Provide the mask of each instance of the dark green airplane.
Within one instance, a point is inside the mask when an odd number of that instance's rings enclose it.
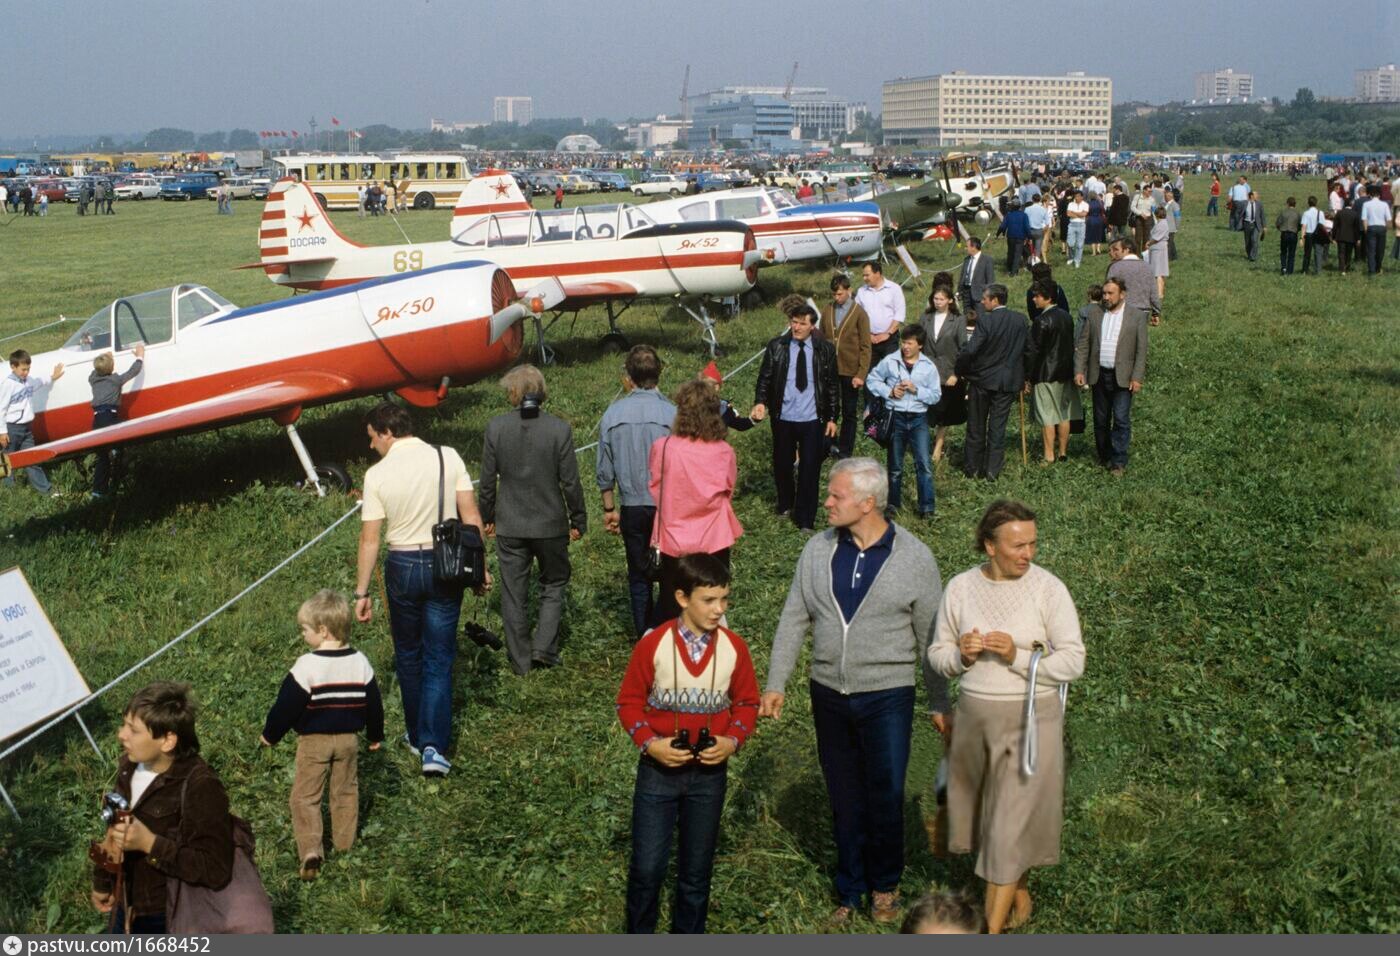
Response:
[[[886,230],[893,233],[896,239],[911,233],[921,233],[937,225],[947,223],[951,225],[954,218],[954,212],[960,204],[960,197],[947,191],[936,181],[931,179],[924,184],[913,188],[897,190],[874,196],[872,200],[881,208]]]

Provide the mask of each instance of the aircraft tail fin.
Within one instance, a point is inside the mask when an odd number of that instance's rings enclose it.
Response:
[[[331,261],[362,245],[346,238],[335,228],[314,194],[303,184],[291,179],[284,179],[277,182],[270,191],[263,211],[259,234],[260,264],[270,275],[285,271],[288,264]]]
[[[450,231],[451,238],[456,239],[467,227],[485,217],[496,213],[527,211],[533,208],[510,173],[499,169],[487,169],[471,180],[462,190],[455,208]]]

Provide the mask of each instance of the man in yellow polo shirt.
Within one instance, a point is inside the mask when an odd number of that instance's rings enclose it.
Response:
[[[365,420],[371,447],[382,459],[367,470],[364,481],[361,535],[358,552],[355,612],[358,620],[367,623],[373,618],[369,589],[383,534],[389,547],[384,572],[397,677],[400,685],[409,746],[421,757],[424,776],[446,776],[451,766],[444,754],[451,737],[452,668],[455,661],[463,588],[444,586],[434,579],[432,560],[432,527],[441,519],[454,517],[483,530],[470,476],[458,452],[448,447],[437,448],[413,436],[412,419],[404,408],[386,401],[372,409]]]

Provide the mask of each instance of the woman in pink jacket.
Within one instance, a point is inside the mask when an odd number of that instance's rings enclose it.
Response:
[[[714,555],[729,565],[729,549],[743,532],[731,503],[737,480],[737,460],[733,449],[726,441],[727,428],[722,418],[719,397],[706,381],[686,381],[673,396],[676,412],[671,435],[655,440],[649,452],[650,491],[658,506],[651,545],[661,551],[660,599],[656,608],[654,626],[679,616],[674,577],[677,558],[698,553]]]

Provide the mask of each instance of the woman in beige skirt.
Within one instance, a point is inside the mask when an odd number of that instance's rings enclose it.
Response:
[[[1037,546],[1036,515],[1019,502],[999,500],[989,505],[977,528],[975,546],[987,562],[952,578],[944,592],[928,657],[933,668],[948,678],[958,678],[959,692],[949,753],[948,814],[950,851],[977,853],[976,874],[987,881],[986,912],[989,933],[1021,925],[1031,916],[1028,869],[1058,863],[1063,801],[1063,714],[1057,689],[1082,675],[1085,657],[1077,612],[1065,584],[1033,562]],[[1038,733],[1038,762],[1033,777],[1022,774],[1021,758],[1025,729],[1023,718],[1032,652],[1037,646],[1045,650],[1037,668],[1035,721]]]

